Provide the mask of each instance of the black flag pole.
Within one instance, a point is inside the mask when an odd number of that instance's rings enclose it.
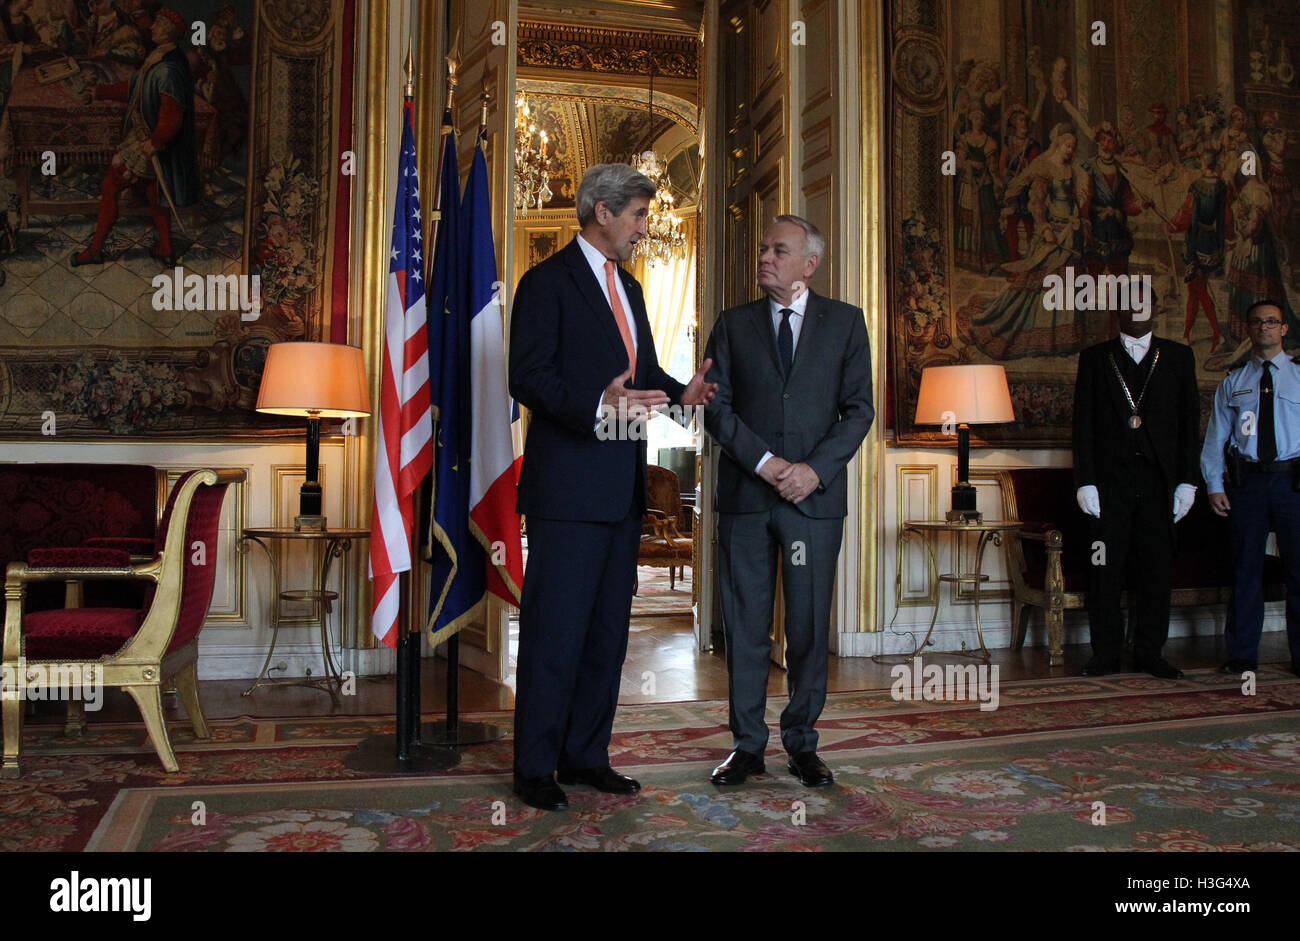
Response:
[[[446,707],[446,720],[423,724],[419,733],[422,740],[433,744],[457,747],[485,743],[505,738],[506,730],[500,726],[477,721],[461,722],[459,715],[459,682],[460,640],[458,631],[446,640],[447,680]],[[479,133],[480,139],[486,140],[487,116],[490,93],[485,89],[481,94],[481,109]],[[490,600],[484,603],[486,617],[492,606]]]
[[[426,774],[445,771],[458,765],[461,759],[458,750],[422,743],[420,736],[420,656],[422,630],[411,631],[412,612],[418,605],[418,584],[408,570],[399,575],[399,594],[400,602],[396,651],[395,733],[368,737],[343,762],[349,769],[374,773],[409,774]],[[414,97],[412,49],[409,40],[405,68],[406,76],[403,119],[405,122]],[[423,485],[413,492],[415,521],[420,519]],[[453,68],[449,84],[448,106],[455,81]],[[418,553],[411,551],[412,568],[417,565]]]

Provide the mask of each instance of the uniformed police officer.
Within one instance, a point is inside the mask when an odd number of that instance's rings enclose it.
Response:
[[[1253,354],[1245,364],[1229,373],[1217,390],[1201,457],[1201,467],[1212,507],[1218,515],[1230,517],[1235,586],[1225,629],[1229,658],[1220,671],[1235,674],[1256,669],[1264,611],[1262,571],[1268,532],[1275,532],[1286,573],[1286,619],[1292,671],[1300,675],[1300,362],[1283,353],[1283,339],[1288,331],[1279,303],[1265,299],[1250,306],[1246,316]]]

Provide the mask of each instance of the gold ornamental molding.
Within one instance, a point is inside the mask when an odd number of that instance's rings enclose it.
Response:
[[[858,161],[860,192],[860,303],[868,315],[868,333],[874,368],[873,388],[877,390],[878,402],[883,406],[886,375],[885,341],[887,314],[884,270],[885,192],[883,121],[884,56],[883,11],[880,4],[863,4],[857,30],[858,110],[861,116]],[[881,524],[883,501],[879,497],[886,444],[881,408],[858,456],[858,631],[872,631],[880,629],[878,617],[884,613],[879,581],[879,544],[883,535]]]
[[[518,30],[518,65],[523,66],[630,75],[649,75],[652,63],[656,77],[696,80],[699,72],[699,42],[695,36],[652,33],[601,27],[584,27],[521,21]]]
[[[904,591],[904,568],[907,563],[907,544],[911,538],[902,533],[903,522],[909,519],[909,510],[907,486],[910,478],[925,480],[925,506],[921,515],[912,517],[922,519],[938,519],[938,467],[932,464],[902,464],[896,468],[896,501],[895,516],[899,530],[896,540],[895,589],[894,603],[897,608],[916,606],[933,606],[939,604],[939,583],[931,579],[927,568],[927,594],[907,596]],[[921,541],[935,539],[937,534],[931,533],[920,537]]]
[[[585,104],[598,103],[614,104],[646,110],[646,102],[643,93],[630,91],[628,87],[594,82],[550,81],[534,78],[518,78],[517,86],[530,100],[538,96]],[[700,110],[696,104],[681,96],[661,91],[656,84],[653,112],[656,116],[669,118],[686,128],[699,138]],[[585,131],[590,138],[590,127]]]

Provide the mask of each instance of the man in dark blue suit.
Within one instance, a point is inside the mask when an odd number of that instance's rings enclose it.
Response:
[[[640,284],[617,264],[628,260],[644,231],[654,183],[622,163],[591,166],[579,186],[576,203],[581,232],[569,246],[527,271],[517,286],[512,314],[509,375],[511,394],[531,411],[518,489],[517,510],[527,517],[529,555],[522,592],[515,717],[514,792],[527,804],[545,810],[566,810],[567,798],[558,783],[587,785],[608,793],[634,793],[640,784],[610,768],[608,750],[627,642],[632,594],[645,498],[646,447],[643,420],[648,410],[662,405],[702,406],[712,398],[717,384],[704,382],[708,360],[685,387],[659,367]],[[602,422],[608,415],[632,417],[633,421]]]

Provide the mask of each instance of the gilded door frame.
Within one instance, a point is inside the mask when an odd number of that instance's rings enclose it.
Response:
[[[861,218],[860,298],[863,309],[867,312],[867,329],[874,356],[874,385],[877,413],[870,432],[859,452],[858,477],[858,563],[857,632],[877,631],[881,612],[880,572],[881,506],[883,495],[880,485],[885,453],[886,348],[884,344],[888,314],[884,275],[886,201],[884,188],[883,111],[885,56],[883,45],[883,7],[878,5],[864,5],[860,26],[857,62],[859,107],[863,119],[859,159]]]

